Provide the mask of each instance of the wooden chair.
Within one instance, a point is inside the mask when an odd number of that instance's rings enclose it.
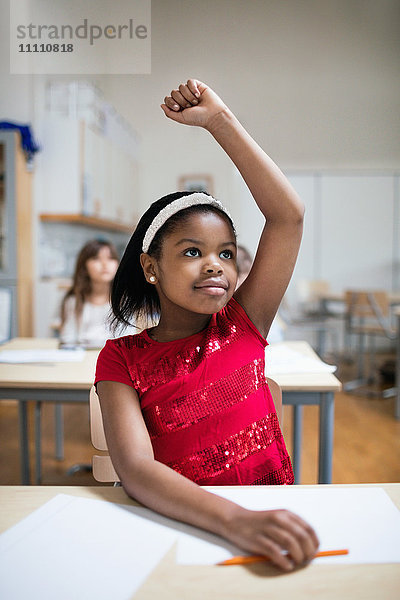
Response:
[[[96,449],[106,453],[101,455],[94,455],[92,459],[92,472],[95,479],[100,482],[112,482],[115,484],[119,483],[119,478],[114,468],[110,457],[108,453],[108,449],[104,431],[103,422],[100,404],[98,396],[94,386],[90,391],[90,396],[89,400],[90,408],[90,427],[92,444]],[[280,387],[275,381],[270,378],[266,378],[274,401],[279,420],[281,421],[282,409],[282,392]]]
[[[366,384],[373,382],[374,378],[373,374],[375,369],[375,341],[377,337],[383,337],[391,341],[396,340],[396,331],[392,327],[390,321],[390,306],[387,293],[383,291],[353,290],[347,290],[345,294],[347,312],[346,317],[346,328],[348,335],[357,335],[357,345],[358,367],[357,378],[344,384],[343,389],[346,391],[352,391]],[[369,373],[366,377],[365,370],[365,358],[369,355]]]
[[[100,404],[98,396],[94,386],[90,391],[90,396],[89,400],[90,408],[90,427],[92,444],[96,449],[106,453],[101,455],[94,455],[92,458],[92,472],[95,479],[100,482],[110,482],[119,483],[119,478],[114,468],[110,457],[108,453],[108,449],[105,437],[103,422]]]
[[[273,398],[276,410],[280,424],[282,425],[282,391],[278,383],[274,380],[268,377],[266,377],[267,382],[270,389],[271,394]]]

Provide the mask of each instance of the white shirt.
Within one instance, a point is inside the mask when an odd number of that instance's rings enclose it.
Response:
[[[60,342],[65,345],[77,345],[89,348],[99,348],[103,347],[107,339],[118,337],[124,335],[139,333],[140,329],[133,327],[119,327],[114,334],[109,323],[110,307],[109,303],[98,305],[87,302],[84,303],[81,317],[78,323],[75,312],[75,298],[72,296],[65,301],[65,320],[60,332]]]

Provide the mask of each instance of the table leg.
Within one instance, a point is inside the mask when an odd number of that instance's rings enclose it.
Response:
[[[319,437],[319,470],[318,479],[319,483],[327,484],[331,483],[332,477],[333,438],[334,424],[334,396],[333,392],[325,392],[321,394],[320,411],[320,419],[319,424],[320,428]]]
[[[20,461],[21,465],[21,477],[22,485],[30,485],[30,466],[29,447],[28,430],[27,407],[27,403],[20,400],[19,403],[19,416],[20,438],[20,445],[21,457]]]
[[[64,442],[63,419],[63,408],[62,403],[55,403],[55,443],[56,441],[55,450],[55,455],[57,460],[64,460]]]
[[[42,477],[41,450],[41,412],[42,404],[39,400],[35,404],[35,485],[40,485]]]
[[[295,483],[299,485],[301,478],[301,456],[302,438],[303,416],[303,407],[296,403],[293,407],[293,467]]]

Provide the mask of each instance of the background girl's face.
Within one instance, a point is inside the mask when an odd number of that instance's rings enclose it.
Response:
[[[110,248],[107,246],[103,246],[99,251],[95,257],[89,258],[86,262],[86,267],[90,280],[94,283],[111,283],[115,275],[118,265],[118,260],[112,257]]]
[[[161,257],[156,263],[157,289],[160,299],[162,313],[168,308],[177,310],[182,309],[201,314],[213,314],[225,306],[234,292],[237,278],[236,255],[236,241],[231,227],[225,218],[213,212],[195,213],[186,219],[172,232],[163,239]]]

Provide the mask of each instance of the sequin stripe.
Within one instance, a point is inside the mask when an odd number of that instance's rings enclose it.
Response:
[[[129,366],[129,371],[134,387],[142,394],[150,389],[150,388],[164,384],[175,378],[183,376],[195,369],[202,360],[201,351],[201,347],[198,346],[189,352],[176,355],[171,357],[167,356],[161,358],[155,363],[152,361],[148,361]]]
[[[265,417],[252,423],[244,429],[226,439],[222,442],[185,457],[178,461],[167,463],[171,468],[195,482],[199,480],[216,476],[245,460],[247,457],[263,451],[282,435],[276,413],[271,413]]]
[[[236,404],[244,401],[253,393],[266,384],[263,359],[256,359],[215,382],[212,382],[204,388],[193,392],[179,398],[175,398],[162,404],[156,404],[144,409],[143,413],[148,431],[152,439],[173,431],[184,429],[193,425],[212,415],[217,414]]]
[[[206,332],[204,344],[201,344],[201,339],[197,345],[185,351],[174,353],[169,347],[170,355],[163,356],[156,362],[150,359],[142,362],[138,362],[128,367],[134,386],[141,394],[153,387],[164,384],[178,377],[182,377],[194,371],[202,360],[206,359],[215,352],[220,351],[227,345],[238,340],[245,335],[245,332],[239,329],[232,323],[224,323],[222,328],[215,327],[211,327]]]
[[[290,485],[294,484],[294,476],[291,461],[289,456],[282,459],[282,466],[275,470],[265,474],[261,477],[252,482],[250,485]]]

